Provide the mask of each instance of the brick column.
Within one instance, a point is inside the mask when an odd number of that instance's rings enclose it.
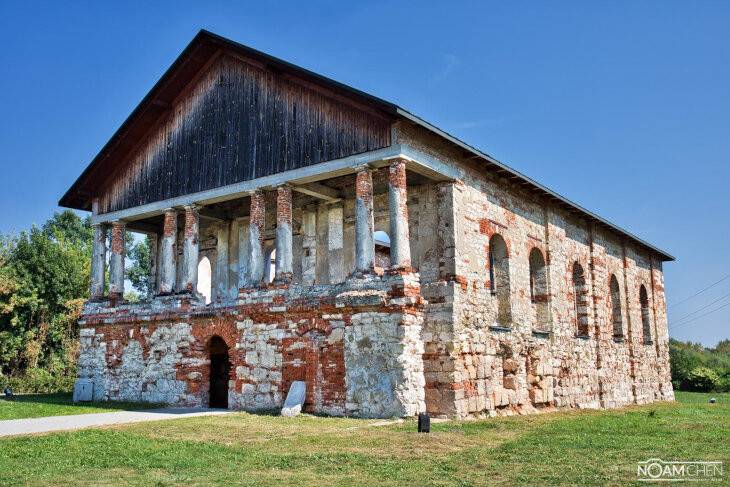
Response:
[[[195,292],[197,287],[198,275],[199,239],[199,217],[197,207],[190,205],[185,207],[185,219],[183,248],[182,285],[182,290],[189,292]]]
[[[106,247],[107,229],[105,224],[93,224],[94,238],[92,252],[91,275],[90,294],[91,300],[102,300],[104,296],[106,256]]]
[[[358,169],[356,176],[355,188],[356,192],[355,209],[356,216],[355,235],[355,242],[356,254],[355,259],[356,273],[371,273],[374,268],[373,205],[373,196],[372,173],[370,167],[363,167]]]
[[[293,252],[292,217],[292,188],[286,184],[277,188],[277,208],[276,247],[276,271],[275,278],[276,282],[281,283],[291,282],[293,273],[292,256]]]
[[[173,209],[166,209],[164,215],[163,233],[159,250],[159,294],[170,294],[174,292],[176,280],[176,258],[177,228],[177,211]]]
[[[265,220],[265,205],[264,194],[260,189],[251,194],[250,209],[249,236],[249,257],[248,268],[249,272],[248,285],[252,287],[259,285],[264,277],[263,236]]]
[[[110,275],[109,294],[110,298],[117,299],[122,298],[124,291],[124,271],[125,245],[125,223],[121,221],[116,221],[112,223],[110,266]]]
[[[402,159],[393,159],[389,168],[389,208],[390,230],[390,245],[391,267],[405,269],[411,267],[411,256],[409,238],[409,226],[407,202],[406,171],[406,161]]]

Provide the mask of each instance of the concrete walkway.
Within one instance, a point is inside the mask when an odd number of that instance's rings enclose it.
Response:
[[[0,421],[0,437],[42,433],[71,430],[111,425],[185,418],[214,415],[223,415],[232,413],[232,411],[217,409],[195,408],[160,408],[155,409],[136,411],[119,411],[87,414],[6,420]]]

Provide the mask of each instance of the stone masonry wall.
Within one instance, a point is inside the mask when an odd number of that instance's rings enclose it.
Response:
[[[293,284],[274,284],[237,293],[238,243],[248,238],[246,220],[230,223],[227,232],[218,232],[221,224],[206,224],[201,230],[201,253],[229,282],[210,306],[176,294],[140,305],[89,302],[82,321],[79,377],[93,380],[95,398],[156,402],[196,406],[207,406],[210,364],[207,346],[212,336],[220,336],[230,347],[229,408],[251,410],[279,409],[293,380],[307,382],[305,411],[366,417],[410,416],[422,411],[454,417],[522,413],[551,408],[600,408],[673,399],[668,360],[668,336],[662,265],[656,256],[604,228],[598,227],[491,174],[441,139],[407,124],[396,124],[396,143],[405,143],[464,172],[458,181],[430,182],[407,188],[411,260],[415,273],[377,267],[375,275],[350,279],[355,266],[355,201],[347,190],[342,201],[293,208]],[[265,247],[272,248],[275,236],[276,202],[269,193],[262,198],[267,211],[261,229]],[[373,195],[374,231],[390,231],[387,195],[381,191]],[[227,265],[218,265],[217,235],[228,233]],[[373,172],[374,185],[384,186],[388,169]],[[645,289],[648,300],[643,310],[639,295]]]
[[[439,185],[435,248],[440,254],[438,279],[423,285],[424,298],[429,302],[424,311],[423,335],[427,409],[432,413],[456,416],[521,413],[549,407],[598,408],[673,399],[668,366],[668,340],[661,263],[646,251],[620,240],[619,236],[550,205],[464,159],[463,153],[419,128],[405,124],[396,125],[396,139],[464,171],[464,179]],[[507,247],[509,275],[494,291],[490,279],[489,244],[494,234],[502,237]],[[535,300],[530,291],[530,254],[536,248],[546,263],[547,295]],[[614,336],[609,287],[612,274],[620,283],[623,336]],[[644,341],[639,295],[641,284],[648,290],[652,341]],[[497,318],[499,294],[503,293],[508,280],[508,324]],[[582,269],[586,285],[575,290],[572,279],[576,262]],[[547,301],[546,312],[536,312],[536,307]]]
[[[202,305],[185,298],[113,307],[89,302],[81,324],[81,345],[78,376],[93,381],[95,399],[140,401],[190,406],[206,406],[208,402],[210,363],[207,346],[213,336],[220,336],[228,346],[231,365],[229,387],[229,408],[253,411],[281,408],[292,381],[303,380],[307,383],[306,412],[371,417],[409,416],[424,411],[422,349],[420,338],[422,318],[417,275],[395,274],[333,286],[274,286],[243,291],[235,305]]]

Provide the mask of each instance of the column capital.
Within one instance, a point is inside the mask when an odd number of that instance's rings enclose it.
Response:
[[[372,172],[377,169],[372,165],[373,164],[368,163],[352,167],[356,173],[365,172]]]
[[[406,164],[410,161],[404,157],[395,157],[387,160],[389,166],[396,166],[402,164]]]

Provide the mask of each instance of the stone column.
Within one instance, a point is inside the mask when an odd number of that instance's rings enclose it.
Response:
[[[356,218],[355,235],[355,242],[356,254],[355,263],[356,273],[370,273],[374,270],[373,202],[372,170],[368,167],[363,167],[358,169],[356,177],[355,188],[356,192],[355,209]]]
[[[249,261],[248,265],[249,271],[248,285],[253,287],[259,285],[264,277],[263,236],[265,220],[265,201],[263,192],[260,189],[251,194],[249,232]]]
[[[389,208],[390,230],[390,246],[391,266],[394,268],[411,268],[411,256],[409,238],[409,226],[407,202],[406,171],[406,161],[402,159],[395,159],[391,161],[389,169]]]
[[[315,209],[308,208],[303,211],[302,226],[302,253],[301,257],[302,261],[301,265],[302,269],[302,285],[314,285],[316,278],[317,248],[316,225],[316,218],[317,214]]]
[[[184,207],[185,213],[183,251],[183,260],[181,284],[181,291],[192,292],[197,291],[198,271],[199,245],[199,220],[198,209],[193,205],[189,205]]]
[[[173,209],[166,209],[164,215],[163,234],[161,240],[159,252],[159,294],[170,294],[174,292],[176,280],[176,264],[177,222],[177,211]]]
[[[156,294],[158,287],[158,267],[159,247],[158,249],[159,238],[159,234],[150,234],[148,237],[150,248],[149,262],[150,270],[148,285],[148,297],[152,297]]]
[[[277,216],[276,239],[275,243],[276,247],[276,271],[275,278],[276,282],[281,283],[291,282],[293,273],[292,257],[293,251],[292,218],[292,188],[286,184],[277,188]]]
[[[214,299],[225,299],[229,293],[229,235],[230,229],[228,220],[221,223],[217,233],[216,258],[216,262],[212,290]]]
[[[102,300],[104,297],[106,254],[106,247],[107,229],[105,224],[93,224],[94,238],[92,252],[91,275],[90,296],[92,300]]]
[[[248,285],[249,267],[249,253],[250,255],[248,234],[249,228],[249,223],[245,220],[240,220],[238,228],[238,277],[237,284],[239,289],[244,288]]]
[[[228,267],[229,271],[228,278],[228,289],[227,296],[235,300],[238,296],[239,256],[239,221],[234,219],[229,224],[228,262]]]
[[[122,298],[124,291],[124,271],[125,245],[125,223],[121,221],[116,221],[112,223],[110,266],[110,277],[109,294],[110,298],[117,299]]]

